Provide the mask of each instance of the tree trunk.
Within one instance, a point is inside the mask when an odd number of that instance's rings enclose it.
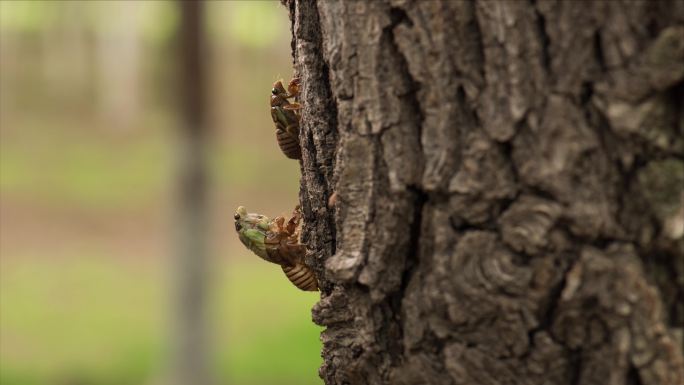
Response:
[[[308,244],[307,261],[321,278],[322,298],[312,311],[315,322],[328,328],[322,333],[324,363],[319,372],[327,384],[611,384],[684,385],[682,342],[684,317],[684,64],[684,1],[619,2],[487,1],[328,1],[284,0],[291,13],[295,69],[302,81],[302,177],[300,199],[306,221],[302,240]]]
[[[173,385],[210,385],[213,381],[209,368],[210,362],[206,318],[207,285],[209,276],[207,272],[208,256],[206,235],[209,231],[207,192],[208,188],[206,154],[208,135],[206,123],[205,100],[206,79],[204,58],[205,52],[204,23],[205,1],[191,1],[177,0],[180,17],[178,35],[179,63],[179,91],[181,110],[179,132],[177,176],[177,215],[175,241],[174,277],[172,297],[173,303],[173,334],[171,342],[169,383]]]

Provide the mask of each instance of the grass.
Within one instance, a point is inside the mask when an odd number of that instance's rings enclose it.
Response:
[[[169,311],[167,266],[165,261],[124,262],[102,257],[57,256],[50,260],[28,257],[2,260],[0,267],[0,326],[0,383],[5,385],[56,384],[79,384],[106,385],[144,384],[162,377],[167,354],[169,326],[165,318]],[[216,372],[220,383],[241,384],[318,384],[317,368],[320,364],[319,328],[310,322],[310,309],[318,297],[316,293],[303,293],[291,286],[276,266],[248,261],[230,263],[218,261],[214,270],[212,298],[210,306]]]

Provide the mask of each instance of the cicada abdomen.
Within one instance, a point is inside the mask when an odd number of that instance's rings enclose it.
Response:
[[[278,128],[276,131],[276,136],[277,142],[280,148],[283,153],[287,158],[296,160],[301,159],[301,149],[298,138],[293,135],[285,130]]]
[[[290,281],[298,288],[304,291],[318,291],[318,284],[315,276],[312,270],[305,265],[301,263],[293,266],[281,266],[285,274]]]

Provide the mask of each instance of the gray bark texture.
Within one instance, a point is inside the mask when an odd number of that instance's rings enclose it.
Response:
[[[324,361],[319,373],[327,384],[602,384],[684,385],[682,342],[684,316],[684,1],[333,1],[283,0],[291,14],[295,71],[302,80],[302,115],[300,139],[303,147],[301,191],[307,259],[321,281],[322,297],[313,310],[313,320],[326,328],[322,335]]]

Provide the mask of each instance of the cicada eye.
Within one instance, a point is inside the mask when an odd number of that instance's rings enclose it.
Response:
[[[273,95],[278,95],[279,91],[275,88],[273,88],[271,92],[272,92]]]
[[[239,213],[235,213],[234,216],[234,218],[236,221],[240,219],[240,215]]]

